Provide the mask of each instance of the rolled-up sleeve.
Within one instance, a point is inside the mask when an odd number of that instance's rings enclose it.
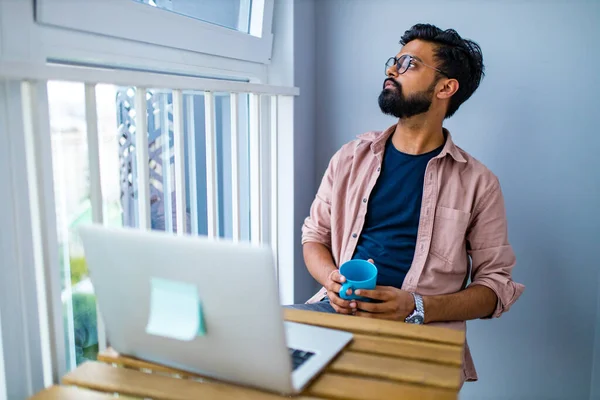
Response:
[[[323,177],[315,198],[311,206],[309,216],[305,219],[302,230],[302,244],[309,242],[315,242],[323,244],[331,250],[331,212],[333,189],[335,172],[340,152],[338,151],[331,159],[327,169]]]
[[[507,312],[524,291],[525,286],[512,280],[512,272],[516,262],[516,258],[512,248],[508,242],[508,232],[504,200],[498,180],[494,178],[493,183],[476,207],[470,228],[467,234],[468,247],[472,262],[471,285],[480,285],[488,287],[496,294],[498,299],[495,311],[487,318],[498,317],[503,313]]]

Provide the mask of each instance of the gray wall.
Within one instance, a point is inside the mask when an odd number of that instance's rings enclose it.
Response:
[[[0,339],[0,400],[7,400],[6,386],[6,382],[5,379],[6,379],[4,362],[3,345],[1,337]],[[0,332],[2,332],[1,319],[2,321],[1,315],[0,317]]]
[[[596,333],[594,349],[594,358],[592,370],[592,375],[591,392],[590,399],[600,399],[600,269],[598,272],[598,295],[596,319]]]
[[[480,378],[478,383],[464,385],[461,398],[469,399],[589,399],[592,385],[593,347],[596,340],[596,375],[600,372],[598,288],[598,239],[600,235],[600,167],[597,154],[600,147],[600,137],[595,119],[598,113],[597,95],[600,91],[597,67],[600,62],[600,1],[469,1],[328,0],[316,2],[316,110],[317,126],[315,183],[319,181],[329,159],[336,149],[364,131],[384,129],[395,121],[379,113],[377,97],[382,85],[385,60],[399,50],[398,40],[405,29],[417,22],[432,22],[443,28],[455,28],[464,36],[474,38],[482,47],[488,73],[477,93],[446,123],[459,145],[483,162],[499,176],[506,199],[510,238],[519,260],[513,277],[527,286],[525,293],[510,312],[498,320],[470,322],[468,336]],[[597,383],[594,396],[600,397]]]
[[[269,68],[269,84],[297,86],[300,90],[300,96],[295,99],[294,108],[294,207],[288,211],[294,213],[295,240],[294,257],[294,303],[302,303],[318,289],[318,285],[306,270],[302,254],[301,237],[301,228],[315,195],[316,186],[315,179],[315,162],[316,110],[315,106],[316,86],[315,82],[316,64],[315,0],[276,0],[274,7],[273,31],[274,37],[272,62]]]
[[[295,105],[295,125],[294,129],[296,193],[295,198],[296,204],[295,223],[298,234],[298,240],[300,244],[301,229],[304,220],[308,214],[311,203],[314,199],[317,186],[314,178],[316,174],[315,168],[316,124],[316,113],[315,104],[317,91],[316,84],[316,47],[315,4],[320,1],[306,0],[295,0],[294,5],[294,71],[295,85],[300,88],[301,94],[297,99]],[[319,287],[318,283],[311,277],[305,267],[301,246],[296,247],[295,280],[296,284],[295,297],[296,302],[305,302]]]

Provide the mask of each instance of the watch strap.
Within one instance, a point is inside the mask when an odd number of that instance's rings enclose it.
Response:
[[[406,323],[412,323],[423,324],[424,320],[424,308],[423,299],[421,295],[410,292],[413,297],[415,305],[415,309],[413,311],[405,320]]]

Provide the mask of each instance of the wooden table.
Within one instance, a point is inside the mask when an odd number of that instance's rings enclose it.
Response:
[[[464,332],[441,328],[331,314],[285,309],[285,320],[345,330],[354,333],[354,339],[334,361],[307,388],[297,399],[351,399],[362,400],[385,399],[457,399],[459,390],[463,347],[465,339]],[[31,399],[40,400],[58,399],[97,400],[114,399],[113,395],[118,393],[121,397],[183,400],[192,399],[233,399],[237,400],[282,399],[286,397],[249,388],[220,382],[183,371],[125,356],[109,349],[98,355],[98,362],[87,362],[65,376],[61,386],[54,386],[37,394]]]

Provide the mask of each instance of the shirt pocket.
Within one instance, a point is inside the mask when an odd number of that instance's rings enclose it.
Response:
[[[452,265],[456,260],[462,258],[458,256],[462,254],[466,251],[466,232],[470,221],[471,213],[455,209],[437,206],[434,221],[430,251],[434,255]]]

